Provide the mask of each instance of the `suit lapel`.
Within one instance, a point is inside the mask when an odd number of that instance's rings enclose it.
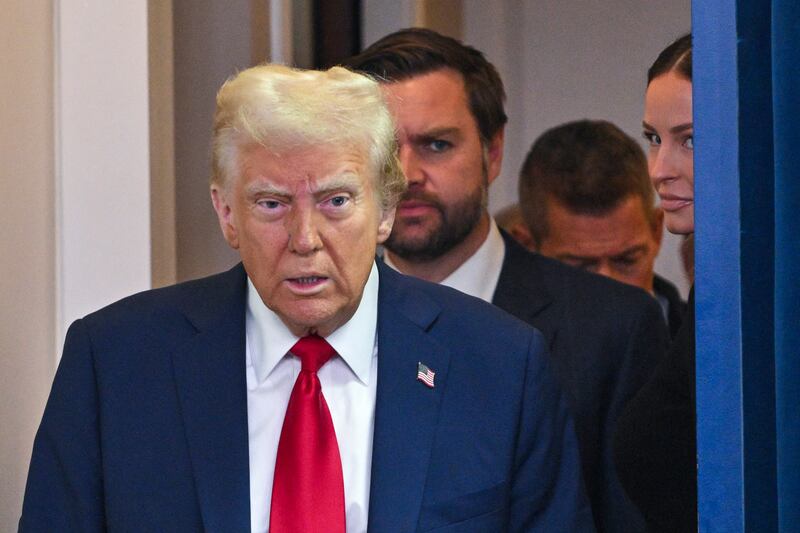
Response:
[[[420,510],[430,455],[439,415],[439,407],[446,385],[450,354],[447,348],[431,338],[427,332],[439,314],[439,306],[425,294],[408,287],[400,288],[404,283],[399,275],[380,263],[380,278],[378,328],[378,373],[368,530],[373,531],[415,531]],[[422,362],[435,372],[434,385],[431,389],[416,379],[418,361]]]
[[[172,355],[175,378],[195,480],[200,509],[206,531],[250,531],[248,430],[245,366],[245,314],[246,278],[241,265],[219,278],[219,282],[207,291],[196,291],[204,300],[186,304],[185,314],[197,330],[196,334]]]
[[[537,260],[539,257],[523,248],[506,233],[502,232],[506,248],[505,257],[496,289],[492,300],[493,304],[520,319],[530,324],[536,324],[536,318],[553,303],[554,298],[545,281]],[[552,344],[554,339],[548,339],[548,344]]]

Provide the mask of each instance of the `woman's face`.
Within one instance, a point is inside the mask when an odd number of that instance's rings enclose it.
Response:
[[[649,144],[648,157],[649,171],[652,183],[661,200],[661,206],[665,213],[665,225],[670,232],[678,234],[690,234],[694,232],[693,204],[693,142],[692,83],[674,72],[668,72],[657,77],[651,81],[646,91],[643,122],[644,136]]]

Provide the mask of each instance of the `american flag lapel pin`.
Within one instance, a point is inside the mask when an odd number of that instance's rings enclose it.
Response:
[[[430,388],[434,388],[434,382],[435,372],[428,367],[424,364],[418,361],[417,375],[417,379]]]

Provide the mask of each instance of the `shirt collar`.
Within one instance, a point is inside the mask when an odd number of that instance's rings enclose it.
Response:
[[[500,275],[505,254],[505,244],[494,219],[490,217],[490,227],[487,237],[476,252],[445,279],[441,281],[441,284],[482,299],[491,303],[492,298]]]
[[[490,228],[486,238],[477,251],[446,278],[439,283],[458,290],[469,295],[480,298],[487,302],[491,303],[500,275],[505,255],[505,243],[494,219],[490,216]],[[391,260],[388,254],[383,254],[383,259],[386,264],[395,270],[402,272]]]
[[[351,319],[326,338],[326,339],[362,383],[369,384],[372,361],[376,343],[379,279],[377,267],[374,261],[358,307]],[[285,325],[278,316],[264,304],[252,282],[248,276],[248,287],[246,321],[246,331],[249,362],[253,365],[258,382],[263,383],[276,366],[298,339]]]

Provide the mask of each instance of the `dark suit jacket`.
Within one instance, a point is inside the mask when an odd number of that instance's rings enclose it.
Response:
[[[653,280],[653,289],[657,297],[663,298],[668,302],[667,319],[670,335],[673,339],[680,328],[683,317],[686,311],[686,302],[682,300],[679,292],[676,286],[664,278],[656,274]]]
[[[697,478],[695,384],[695,323],[694,292],[692,288],[683,323],[670,348],[668,355],[657,368],[652,377],[629,404],[620,419],[615,438],[615,456],[620,478],[626,490],[645,516],[649,533],[688,533],[697,531]]]
[[[250,519],[247,408],[245,366],[245,272],[239,265],[227,273],[130,297],[73,323],[35,443],[20,525],[20,531],[249,531]],[[576,441],[566,402],[549,370],[542,335],[489,305],[446,288],[401,276],[380,264],[378,323],[379,361],[368,529],[379,532],[591,531],[591,514],[582,488]],[[415,379],[418,360],[435,370],[435,388],[428,388]]]
[[[616,476],[612,453],[612,438],[616,421],[626,404],[645,382],[664,355],[668,338],[661,308],[650,295],[639,289],[570,267],[560,262],[529,252],[505,234],[506,255],[492,303],[538,328],[545,336],[558,378],[569,398],[576,425],[586,485],[598,531],[615,532],[636,532],[645,530],[642,516],[627,497]]]

